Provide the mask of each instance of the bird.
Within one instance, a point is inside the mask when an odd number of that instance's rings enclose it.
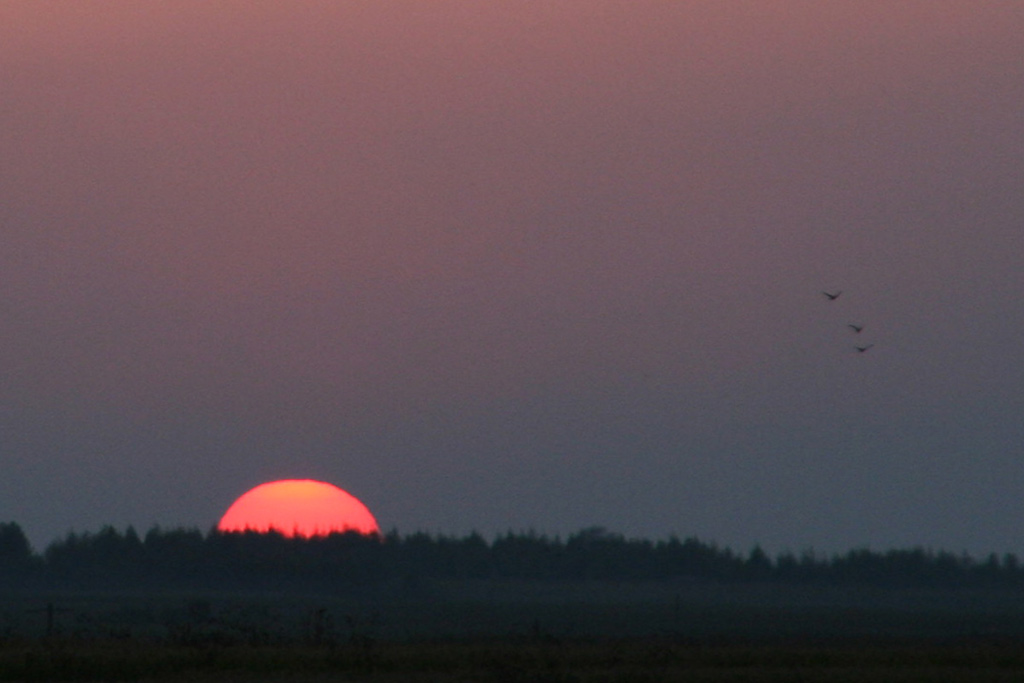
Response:
[[[854,331],[854,332],[859,334],[864,329],[864,325],[859,325],[851,323],[846,326],[850,328]]]
[[[821,293],[831,301],[836,300],[842,293],[841,289],[833,293],[828,291],[824,291]]]
[[[863,353],[867,351],[875,345],[873,344],[868,344],[864,345],[856,345],[855,348],[858,353]]]

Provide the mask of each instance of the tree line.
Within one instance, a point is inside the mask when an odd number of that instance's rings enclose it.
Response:
[[[141,536],[131,526],[123,531],[107,526],[97,532],[71,533],[36,554],[18,523],[0,523],[0,583],[11,589],[94,589],[161,586],[201,589],[247,589],[340,588],[426,579],[481,579],[646,581],[695,580],[726,582],[780,582],[798,584],[848,584],[902,587],[1024,587],[1024,569],[1015,555],[989,555],[983,559],[921,548],[880,551],[862,549],[826,556],[807,551],[799,554],[784,552],[772,557],[759,547],[739,553],[696,538],[632,539],[599,527],[584,529],[563,539],[531,532],[506,532],[489,541],[477,533],[456,537],[419,532],[406,535],[393,531],[379,537],[342,532],[314,538],[287,537],[278,533],[201,531],[193,528],[153,528]]]

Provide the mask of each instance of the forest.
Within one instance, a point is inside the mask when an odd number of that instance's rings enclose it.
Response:
[[[202,531],[192,528],[152,528],[141,536],[132,526],[122,531],[108,525],[97,532],[70,533],[36,553],[17,522],[0,523],[0,578],[9,590],[140,588],[166,587],[196,589],[303,587],[317,590],[432,579],[514,579],[538,581],[612,581],[631,582],[698,580],[732,583],[752,582],[767,583],[949,588],[1009,588],[1024,586],[1024,569],[1015,555],[990,555],[984,558],[920,548],[875,551],[864,548],[827,556],[808,551],[771,556],[759,547],[740,553],[697,538],[634,539],[597,527],[584,529],[563,539],[528,531],[503,533],[489,541],[477,533],[456,537],[419,532],[406,535],[393,531],[379,537],[342,532],[314,538],[289,537],[276,533]]]

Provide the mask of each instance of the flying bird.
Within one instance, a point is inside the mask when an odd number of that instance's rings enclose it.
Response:
[[[855,347],[858,353],[863,353],[867,351],[872,348],[875,344],[868,344],[864,345],[856,345]]]
[[[831,301],[836,300],[842,293],[841,289],[833,293],[828,291],[824,291],[821,293]]]
[[[859,334],[864,329],[864,325],[859,325],[851,323],[846,326],[850,328],[854,331],[854,332]]]

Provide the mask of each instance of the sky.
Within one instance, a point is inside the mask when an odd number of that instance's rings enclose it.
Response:
[[[1024,3],[980,0],[742,0],[382,1],[181,0],[174,2],[6,0],[0,10],[0,518],[19,523],[38,550],[74,529],[212,527],[237,496],[266,480],[308,478],[332,482],[364,501],[384,529],[457,535],[531,531],[561,538],[592,525],[637,538],[695,537],[744,552],[757,544],[773,552],[924,547],[976,554],[1024,552],[1024,40]]]

